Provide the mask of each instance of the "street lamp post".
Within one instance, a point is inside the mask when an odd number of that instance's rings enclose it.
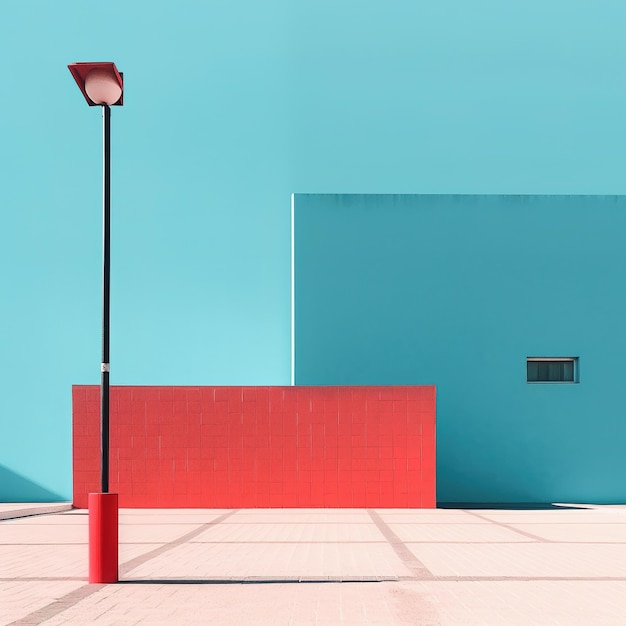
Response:
[[[123,76],[112,62],[74,63],[68,67],[89,106],[102,106],[103,128],[103,227],[102,322],[101,395],[101,493],[89,493],[89,583],[118,582],[118,494],[109,493],[109,438],[110,394],[109,378],[110,366],[109,344],[110,326],[110,126],[111,106],[123,106]]]

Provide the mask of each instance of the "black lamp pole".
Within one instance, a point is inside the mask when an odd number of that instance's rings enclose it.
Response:
[[[67,66],[89,106],[102,106],[103,128],[103,236],[102,309],[103,313],[102,324],[101,395],[101,493],[89,493],[89,583],[113,583],[119,581],[118,560],[118,493],[109,493],[109,464],[110,392],[109,377],[110,367],[109,344],[110,322],[110,126],[111,106],[123,106],[123,76],[112,62],[78,62]]]
[[[109,378],[110,366],[109,345],[110,323],[110,119],[111,111],[108,105],[102,104],[103,126],[103,282],[102,286],[103,298],[102,351],[101,374],[101,493],[109,493],[109,436],[110,392]]]

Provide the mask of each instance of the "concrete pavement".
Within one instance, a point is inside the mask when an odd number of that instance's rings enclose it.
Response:
[[[626,507],[584,507],[539,510],[364,510],[360,509],[236,510],[121,510],[120,515],[120,584],[87,585],[87,511],[73,510],[33,516],[32,508],[15,504],[14,511],[28,510],[28,516],[0,521],[0,625],[131,624],[495,624],[626,624]],[[9,505],[2,505],[2,516],[12,518]]]

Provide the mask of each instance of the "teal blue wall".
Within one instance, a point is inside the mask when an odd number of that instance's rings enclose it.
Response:
[[[626,424],[624,403],[626,291],[623,287],[626,270],[626,196],[534,196],[296,195],[294,199],[295,229],[295,384],[435,384],[437,388],[438,501],[448,502],[626,502]],[[526,384],[527,356],[579,356],[580,384]]]
[[[290,379],[290,197],[292,192],[430,193],[626,193],[626,80],[622,80],[626,63],[626,4],[621,0],[271,0],[153,0],[149,3],[109,0],[106,5],[78,0],[0,2],[0,50],[5,88],[0,90],[0,461],[0,499],[71,498],[71,384],[98,384],[100,363],[101,123],[99,110],[87,107],[65,66],[74,61],[114,60],[126,76],[125,106],[112,112],[112,293],[111,384],[288,384]]]

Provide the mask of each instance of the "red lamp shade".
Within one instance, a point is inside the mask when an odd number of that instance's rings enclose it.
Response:
[[[118,71],[114,63],[110,62],[97,62],[93,63],[75,63],[68,65],[70,71],[90,107],[106,104],[112,106],[123,106],[123,74]]]

